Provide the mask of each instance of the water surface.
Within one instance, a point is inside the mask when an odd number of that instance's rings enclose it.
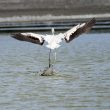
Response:
[[[71,42],[72,43],[66,44],[64,41],[62,45],[57,51],[57,59],[54,68],[57,73],[55,76],[47,77],[43,77],[38,74],[42,73],[39,71],[44,69],[48,64],[48,52],[49,50],[45,47],[29,43],[21,42],[9,37],[9,34],[0,34],[0,109],[3,110],[109,110],[110,108],[110,33],[93,33],[91,34],[85,34]],[[52,58],[54,60],[54,53]]]

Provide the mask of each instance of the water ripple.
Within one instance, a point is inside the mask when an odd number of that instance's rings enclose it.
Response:
[[[50,109],[59,110],[109,110],[110,106],[109,101],[110,103],[110,71],[109,66],[110,68],[110,40],[109,33],[103,33],[101,34],[98,33],[94,34],[86,34],[81,37],[76,39],[72,42],[68,44],[63,43],[63,46],[57,50],[57,60],[54,66],[54,68],[57,73],[55,76],[47,77],[43,77],[39,75],[42,70],[48,65],[48,50],[44,47],[37,46],[30,43],[26,43],[17,41],[11,38],[7,35],[3,34],[0,35],[0,74],[0,108],[3,110],[43,110],[41,109],[48,110]]]

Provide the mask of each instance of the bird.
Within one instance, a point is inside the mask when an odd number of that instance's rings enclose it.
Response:
[[[49,48],[50,52],[49,50],[49,68],[50,68],[52,64],[51,65],[50,53],[51,55],[51,50],[53,50],[58,48],[62,45],[60,44],[64,39],[66,43],[68,43],[72,41],[74,39],[80,36],[81,34],[89,32],[94,25],[95,25],[96,21],[96,20],[97,19],[93,18],[88,21],[84,23],[76,24],[78,25],[74,26],[70,29],[63,33],[55,34],[55,29],[53,28],[51,29],[52,35],[44,35],[30,32],[22,33],[12,33],[11,36],[12,37],[16,39],[21,41],[25,41],[40,45],[42,45],[40,46],[44,45],[45,42],[47,42],[46,47]]]

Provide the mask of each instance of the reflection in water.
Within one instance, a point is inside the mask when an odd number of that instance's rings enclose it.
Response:
[[[48,64],[48,49],[43,48],[38,45],[34,45],[29,43],[20,42],[9,37],[9,35],[0,35],[0,108],[3,110],[13,110],[17,109],[22,110],[43,110],[41,109],[48,110],[50,109],[59,110],[109,110],[110,106],[109,101],[110,103],[110,44],[110,40],[109,33],[104,33],[100,34],[97,33],[93,34],[86,34],[76,39],[72,42],[63,46],[57,50],[57,61],[54,67],[57,72],[56,76],[47,77],[43,77],[39,75],[40,71],[44,69]]]

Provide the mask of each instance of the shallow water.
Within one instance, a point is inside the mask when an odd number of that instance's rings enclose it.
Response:
[[[109,110],[110,108],[110,33],[93,33],[91,34],[85,34],[71,42],[72,43],[67,44],[63,42],[62,46],[57,50],[57,58],[54,67],[55,71],[57,72],[55,76],[47,77],[40,76],[40,70],[44,70],[44,68],[48,66],[48,48],[29,43],[21,42],[9,37],[9,34],[0,34],[0,109],[3,110]],[[54,55],[53,53],[52,59],[54,59]]]

